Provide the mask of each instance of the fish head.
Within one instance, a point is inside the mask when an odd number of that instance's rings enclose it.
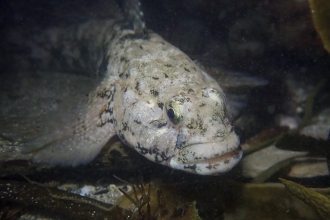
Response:
[[[173,128],[178,130],[174,151],[175,153],[168,162],[170,167],[188,172],[205,175],[215,175],[221,173],[227,172],[239,162],[242,156],[239,139],[235,133],[231,124],[226,114],[226,102],[223,92],[214,88],[202,88],[199,92],[194,88],[187,90],[192,94],[181,94],[173,97],[168,100],[165,105],[164,111]]]
[[[186,55],[178,49],[171,45],[155,34],[150,33],[148,40],[140,39],[130,43],[129,49],[125,50],[123,61],[124,67],[121,76],[124,80],[118,88],[114,100],[114,115],[116,132],[121,139],[149,160],[180,170],[201,175],[215,175],[229,171],[233,167],[239,162],[242,156],[239,139],[234,130],[227,116],[226,99],[218,83]]]
[[[118,119],[116,126],[116,132],[121,139],[151,161],[171,167],[171,168],[202,175],[215,175],[229,171],[233,167],[239,162],[242,156],[239,139],[235,133],[231,124],[226,114],[226,103],[224,95],[220,89],[210,88],[203,88],[197,89],[194,87],[173,95],[169,92],[166,98],[160,99],[150,98],[150,96],[137,94],[133,88],[128,88],[122,89],[121,95],[123,102],[114,102],[119,104],[115,107],[114,118]]]

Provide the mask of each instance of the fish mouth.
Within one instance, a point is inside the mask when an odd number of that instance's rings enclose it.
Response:
[[[239,162],[243,155],[242,151],[239,144],[239,139],[235,133],[232,133],[228,138],[223,141],[219,142],[207,143],[201,143],[191,144],[179,150],[177,154],[170,159],[169,165],[173,168],[185,171],[186,172],[193,173],[201,175],[217,175],[226,172],[230,170]]]

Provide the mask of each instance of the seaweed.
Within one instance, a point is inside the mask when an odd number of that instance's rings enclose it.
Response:
[[[321,216],[325,219],[330,219],[330,198],[320,193],[294,182],[280,178],[279,179],[285,186],[288,191],[289,192],[307,204],[312,206],[317,209]]]
[[[309,2],[311,9],[314,25],[323,43],[325,49],[330,53],[330,12],[329,14],[330,8],[330,2],[327,0],[309,0]]]
[[[131,209],[131,214],[129,219],[147,219],[149,220],[154,219],[161,220],[166,219],[189,220],[199,220],[201,219],[195,206],[195,202],[183,195],[173,191],[169,188],[159,185],[151,185],[149,182],[147,190],[142,184],[137,184],[133,185],[133,191],[127,194],[124,190],[119,190],[125,195],[117,201],[116,205],[122,208],[127,209]]]
[[[149,184],[148,191],[146,194],[143,184],[141,184],[133,185],[134,198],[127,193],[123,190],[119,188],[119,189],[130,202],[135,205],[135,210],[134,208],[132,217],[136,211],[137,211],[141,218],[145,218],[145,214],[144,213],[142,209],[146,204],[147,206],[147,210],[146,214],[147,216],[146,218],[148,219],[152,219],[152,217],[150,211],[150,188],[151,190],[150,183]],[[141,196],[142,197],[138,198],[138,194],[136,188],[138,189],[141,194]]]

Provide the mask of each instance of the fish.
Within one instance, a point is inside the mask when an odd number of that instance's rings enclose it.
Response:
[[[139,2],[135,0],[128,0],[125,5],[126,13],[111,19],[92,19],[79,24],[75,24],[64,27],[52,27],[45,30],[36,31],[33,35],[30,57],[36,54],[44,54],[38,57],[39,66],[51,66],[55,69],[92,72],[99,80],[95,87],[79,101],[74,107],[50,116],[46,123],[52,124],[49,129],[44,129],[35,137],[29,140],[16,151],[20,154],[36,163],[63,166],[77,166],[91,162],[111,138],[117,135],[124,144],[134,149],[144,157],[156,163],[186,172],[201,175],[219,175],[232,169],[243,158],[239,138],[230,122],[227,103],[224,92],[217,82],[184,53],[157,34],[146,28]],[[6,136],[6,132],[2,132],[2,136]]]

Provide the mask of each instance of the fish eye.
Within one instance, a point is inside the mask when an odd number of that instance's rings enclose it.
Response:
[[[181,103],[178,101],[174,99],[170,99],[165,105],[166,115],[167,113],[168,118],[174,125],[178,125],[183,119],[183,103]]]
[[[175,116],[175,113],[173,109],[171,108],[167,110],[167,114],[170,120],[174,120]]]

